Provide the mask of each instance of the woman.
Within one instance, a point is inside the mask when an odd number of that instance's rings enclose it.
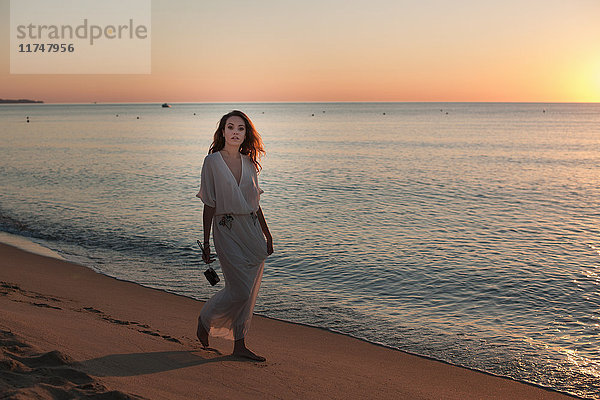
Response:
[[[202,248],[202,256],[205,263],[212,263],[209,238],[212,226],[214,244],[225,280],[225,287],[213,296],[202,308],[198,321],[197,336],[204,347],[208,347],[208,336],[222,337],[235,340],[233,355],[259,361],[265,361],[264,357],[255,354],[246,347],[244,339],[248,330],[261,280],[266,257],[273,253],[272,238],[259,203],[260,194],[263,193],[258,184],[257,173],[261,168],[259,160],[265,153],[261,138],[251,121],[243,112],[234,110],[221,118],[208,154],[204,160],[201,175],[201,187],[197,196],[204,202],[203,217],[204,240]]]

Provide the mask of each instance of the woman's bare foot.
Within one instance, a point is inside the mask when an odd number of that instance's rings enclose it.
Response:
[[[199,317],[198,319],[197,336],[203,347],[206,348],[209,346],[209,336],[200,319]]]
[[[247,358],[256,361],[264,362],[267,359],[254,353],[248,349],[244,347],[242,348],[235,348],[233,352],[233,355],[237,357]]]
[[[242,338],[234,341],[234,345],[233,356],[239,357],[246,358],[256,361],[266,361],[265,358],[254,353],[247,348],[245,344],[245,340],[246,339]]]

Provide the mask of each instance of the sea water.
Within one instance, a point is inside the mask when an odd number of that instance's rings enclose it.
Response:
[[[262,136],[267,150],[259,177],[262,189],[261,204],[274,239],[275,253],[268,258],[255,312],[267,316],[322,327],[421,355],[586,397],[600,398],[600,104],[435,103],[254,103],[250,104],[175,104],[169,109],[156,104],[8,105],[0,107],[0,230],[28,238],[104,274],[200,299],[207,299],[223,286],[208,285],[196,240],[202,237],[202,202],[196,198],[201,167],[221,115],[238,108],[249,114]]]

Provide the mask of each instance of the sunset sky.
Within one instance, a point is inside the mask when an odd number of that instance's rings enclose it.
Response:
[[[240,102],[299,101],[483,101],[546,102],[600,102],[600,0],[516,0],[488,1],[482,0],[424,1],[380,0],[314,0],[294,1],[276,0],[234,1],[152,0],[152,73],[148,75],[26,75],[10,74],[9,43],[10,0],[0,0],[0,98],[28,98],[60,103],[83,102]]]

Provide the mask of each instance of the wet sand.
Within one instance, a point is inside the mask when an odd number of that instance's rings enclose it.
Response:
[[[26,252],[0,243],[0,393],[10,398],[41,398],[88,397],[99,395],[104,399],[144,398],[155,399],[441,399],[567,399],[572,397],[538,387],[412,355],[320,329],[255,316],[247,339],[248,347],[267,358],[264,364],[231,357],[232,342],[212,338],[210,349],[203,349],[195,337],[196,321],[202,302],[101,275],[89,269],[66,261]]]

